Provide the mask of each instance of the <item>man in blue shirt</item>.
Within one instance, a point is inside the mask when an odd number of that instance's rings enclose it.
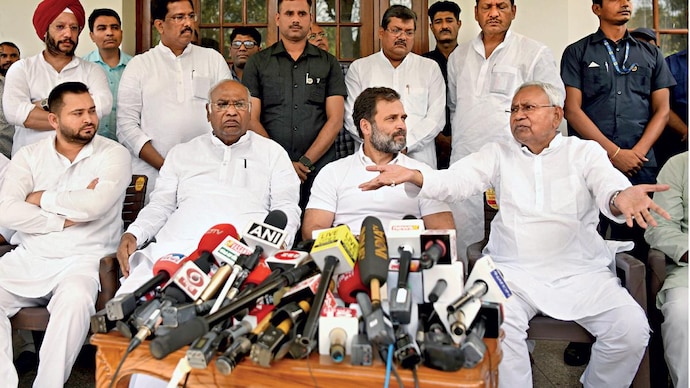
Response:
[[[669,158],[675,155],[688,150],[688,143],[687,139],[688,131],[688,106],[687,102],[688,92],[688,58],[687,54],[688,50],[685,49],[674,54],[668,56],[665,60],[677,84],[675,87],[671,88],[669,120],[666,128],[657,141],[654,147],[658,165],[663,166]]]
[[[83,57],[83,59],[100,65],[106,74],[113,99],[112,109],[109,115],[101,119],[98,130],[98,134],[117,141],[116,132],[116,117],[117,95],[120,79],[124,70],[126,65],[132,57],[123,52],[119,49],[122,39],[121,19],[117,12],[111,9],[104,8],[94,10],[89,17],[88,22],[91,38],[98,48]]]

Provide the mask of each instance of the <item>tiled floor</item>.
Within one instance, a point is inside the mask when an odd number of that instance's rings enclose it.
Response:
[[[572,367],[568,366],[563,363],[563,351],[567,345],[567,342],[550,341],[537,341],[533,355],[534,361],[533,369],[534,385],[535,388],[570,387],[580,387],[579,378],[585,367]],[[86,360],[82,357],[75,366],[69,380],[65,386],[69,388],[91,388],[95,386],[94,366],[91,360]],[[20,381],[19,388],[30,388],[35,375],[35,370],[24,375],[20,376]]]

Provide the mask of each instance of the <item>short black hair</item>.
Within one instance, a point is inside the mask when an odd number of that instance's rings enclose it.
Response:
[[[386,10],[382,18],[381,26],[383,29],[387,29],[391,18],[395,17],[405,21],[409,20],[413,20],[415,29],[416,29],[417,16],[412,10],[405,6],[401,5],[393,5]]]
[[[429,18],[432,23],[437,12],[449,12],[453,13],[456,19],[459,20],[459,16],[461,12],[461,8],[455,3],[451,1],[440,1],[435,3],[429,8],[428,13]]]
[[[362,139],[363,136],[360,125],[360,120],[365,119],[371,123],[373,123],[373,119],[376,114],[376,108],[377,102],[381,100],[391,102],[399,100],[401,98],[398,92],[390,88],[384,87],[372,87],[364,90],[355,100],[353,108],[353,120],[359,135]]]
[[[168,10],[168,4],[180,1],[186,1],[184,0],[151,0],[151,16],[152,20],[165,20]],[[194,5],[192,0],[187,0],[193,8],[194,10]]]
[[[512,6],[513,4],[514,6],[514,0],[510,0]],[[476,5],[478,5],[479,0],[476,0]],[[596,0],[592,0],[594,1]],[[600,1],[602,0],[598,0]]]
[[[19,47],[15,44],[12,42],[6,41],[0,43],[0,46],[9,46],[17,50],[19,55],[21,55],[21,53]]]
[[[63,103],[64,95],[69,93],[74,94],[80,94],[89,93],[89,89],[84,83],[75,81],[71,81],[69,82],[65,82],[58,85],[52,89],[49,95],[48,100],[49,111],[52,113],[57,114],[64,104]]]
[[[262,38],[260,32],[254,27],[241,26],[233,29],[233,30],[230,36],[230,42],[234,41],[235,37],[238,35],[244,35],[252,37],[255,41],[258,47],[260,46]]]
[[[100,8],[94,10],[90,15],[88,19],[88,25],[90,32],[93,32],[94,25],[97,18],[101,16],[110,16],[115,18],[121,27],[121,19],[118,13],[112,9],[104,8]]]
[[[592,3],[597,5],[601,5],[603,4],[603,0],[592,0]]]
[[[278,0],[277,6],[278,12],[280,9],[280,7],[283,2],[287,0]],[[312,0],[306,0],[308,4],[308,5],[311,9],[312,4]],[[289,0],[288,0],[286,1],[291,1]]]

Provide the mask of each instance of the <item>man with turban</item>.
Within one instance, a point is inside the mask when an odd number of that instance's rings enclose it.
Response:
[[[3,107],[7,122],[15,126],[12,152],[12,156],[23,146],[34,143],[41,139],[51,136],[54,130],[49,124],[47,100],[49,93],[57,84],[68,81],[78,81],[87,85],[94,101],[99,118],[111,112],[112,98],[105,73],[98,65],[85,61],[74,55],[78,42],[78,37],[85,24],[85,11],[78,0],[43,0],[36,8],[33,18],[33,23],[37,36],[45,42],[45,49],[36,55],[18,61],[7,71],[3,101]]]

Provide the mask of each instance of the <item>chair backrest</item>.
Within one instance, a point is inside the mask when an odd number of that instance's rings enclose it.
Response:
[[[135,220],[144,205],[148,178],[144,175],[133,175],[132,180],[126,191],[122,212],[122,218],[124,222],[124,229],[126,230],[129,225]]]

